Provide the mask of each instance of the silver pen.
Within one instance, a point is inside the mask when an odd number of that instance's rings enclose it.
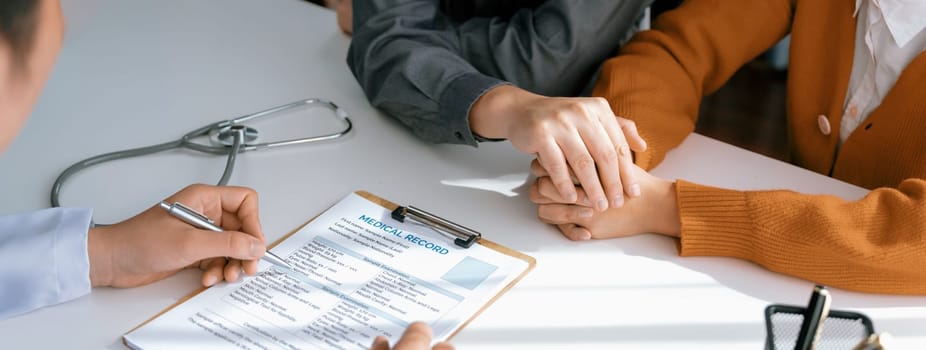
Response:
[[[170,204],[162,200],[158,206],[167,210],[169,214],[191,225],[201,229],[205,229],[222,233],[223,229],[215,225],[213,220],[198,212],[178,202]],[[267,250],[262,259],[274,265],[285,269],[289,271],[295,271],[292,266],[283,259]]]

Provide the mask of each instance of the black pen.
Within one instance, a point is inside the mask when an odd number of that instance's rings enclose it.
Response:
[[[204,215],[178,202],[170,204],[162,200],[158,206],[167,210],[169,214],[195,227],[222,233],[223,229],[215,225],[213,221]],[[274,265],[290,271],[295,271],[292,266],[283,259],[267,250],[262,259]]]
[[[831,299],[829,292],[824,286],[816,285],[813,292],[805,312],[804,317],[795,347],[796,350],[812,350],[822,329],[825,318],[828,316]]]

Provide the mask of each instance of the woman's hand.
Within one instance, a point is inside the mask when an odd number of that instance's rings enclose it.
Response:
[[[538,216],[541,221],[556,225],[567,238],[574,240],[581,240],[623,237],[641,233],[655,233],[678,237],[680,230],[680,222],[674,182],[655,177],[635,165],[633,167],[636,177],[647,195],[630,199],[621,208],[611,208],[604,212],[597,212],[590,207],[591,202],[582,187],[576,186],[577,197],[572,201],[562,196],[543,167],[535,160],[531,166],[532,172],[538,177],[531,188],[530,199],[538,205]]]

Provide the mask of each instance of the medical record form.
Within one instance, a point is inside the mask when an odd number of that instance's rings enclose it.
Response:
[[[415,321],[424,321],[433,328],[436,340],[446,340],[532,268],[535,260],[527,256],[485,241],[468,248],[458,247],[444,235],[425,225],[395,221],[390,216],[390,203],[364,192],[351,194],[313,220],[282,240],[272,251],[287,260],[299,273],[283,272],[262,261],[257,275],[246,277],[235,283],[224,283],[208,288],[181,302],[125,335],[123,341],[130,347],[139,349],[367,349],[377,335],[385,335],[394,344],[408,325]]]

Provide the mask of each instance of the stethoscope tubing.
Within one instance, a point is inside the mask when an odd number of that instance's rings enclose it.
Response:
[[[50,192],[50,202],[53,207],[60,207],[60,192],[66,180],[78,172],[90,167],[110,161],[143,156],[179,148],[185,148],[205,153],[220,155],[228,155],[224,171],[217,185],[222,186],[227,184],[233,171],[238,154],[249,151],[325,141],[341,138],[352,130],[353,126],[348,114],[334,103],[325,99],[312,98],[293,102],[236,118],[212,123],[188,132],[179,139],[159,144],[106,153],[95,156],[76,162],[64,170],[56,179]],[[315,104],[324,106],[332,110],[338,118],[344,121],[345,127],[336,132],[328,134],[303,138],[253,144],[247,144],[245,140],[244,127],[242,123],[270,116],[276,113],[302,106]],[[218,146],[202,144],[192,140],[226,128],[234,132],[233,144]]]
[[[60,207],[59,197],[60,191],[65,181],[71,176],[80,171],[93,166],[110,161],[128,158],[138,157],[161,152],[181,147],[183,140],[175,140],[160,144],[113,152],[102,154],[85,159],[73,164],[64,170],[56,179],[53,185],[50,195],[50,200],[52,207]]]

